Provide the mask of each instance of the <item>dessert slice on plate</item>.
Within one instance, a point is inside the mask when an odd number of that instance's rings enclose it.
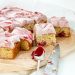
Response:
[[[34,31],[34,33],[36,40],[37,45],[41,45],[44,46],[44,45],[48,46],[52,44],[53,46],[56,42],[56,38],[55,35],[56,33],[54,28],[52,24],[50,23],[38,23],[40,24],[35,24]]]
[[[53,24],[56,31],[56,36],[60,36],[60,37],[64,36],[65,37],[69,37],[70,35],[70,29],[69,24],[65,17],[54,17],[56,16],[50,18],[50,22]]]

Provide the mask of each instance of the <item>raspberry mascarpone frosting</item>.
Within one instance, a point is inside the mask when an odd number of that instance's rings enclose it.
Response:
[[[31,32],[24,28],[22,28],[16,27],[11,33],[7,31],[3,31],[3,29],[0,33],[0,47],[5,47],[14,48],[15,44],[15,43],[20,42],[21,39],[25,39],[26,40],[30,43],[32,43],[33,37],[31,33]]]
[[[32,33],[26,29],[25,28],[15,27],[15,28],[12,32],[11,34],[15,36],[17,35],[20,39],[24,39],[29,41],[29,43],[32,43],[33,37]]]
[[[15,7],[6,7],[2,9],[1,10],[1,14],[2,14],[6,17],[10,19],[17,18],[30,18],[34,20],[35,20],[36,23],[38,23],[42,21],[47,21],[47,17],[41,13],[37,12],[33,12],[22,9]]]
[[[51,23],[56,27],[69,27],[69,24],[65,17],[58,17],[54,16],[50,18],[50,23]]]
[[[24,16],[23,18],[22,17],[18,18],[13,19],[18,23],[20,24],[16,24],[20,27],[22,27],[29,24],[34,24],[35,23],[33,19],[29,18],[25,18]],[[16,25],[15,26],[16,28]]]
[[[52,34],[50,33],[56,34],[55,30],[52,24],[50,23],[41,23],[39,24],[35,24],[34,31],[36,35],[47,34]]]
[[[37,49],[34,50],[31,55],[33,57],[31,58],[37,61],[40,60],[44,60],[45,56],[45,51],[43,47],[42,46],[38,46]]]
[[[47,21],[47,17],[41,13],[37,12],[33,12],[33,16],[30,18],[34,19],[36,23],[39,23],[43,21],[46,22]]]
[[[4,21],[0,21],[0,27],[2,28],[6,31],[10,31],[14,29],[14,25],[13,27],[14,23],[10,20],[2,20]]]

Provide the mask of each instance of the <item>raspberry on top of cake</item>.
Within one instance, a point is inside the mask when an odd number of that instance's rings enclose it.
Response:
[[[52,24],[50,23],[38,23],[40,24],[35,24],[34,30],[36,41],[38,45],[50,45],[55,43],[56,41],[55,35],[56,33],[54,28]]]

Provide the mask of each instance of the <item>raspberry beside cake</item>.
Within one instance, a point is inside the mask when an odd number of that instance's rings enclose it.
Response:
[[[36,39],[37,45],[43,45],[41,46],[47,45],[45,46],[53,45],[57,42],[56,41],[55,33],[56,35],[55,30],[52,24],[50,23],[39,23],[41,24],[36,24],[34,28],[34,32]]]
[[[57,17],[55,17],[55,16],[51,18],[50,21],[54,26],[54,27],[56,31],[56,36],[60,36],[60,37],[64,36],[65,37],[69,37],[70,35],[70,29],[69,24],[65,17],[59,17],[61,18]]]
[[[12,25],[14,25],[12,21],[7,19],[6,20],[0,21],[0,27],[4,29],[6,31],[7,31],[11,32],[14,28],[14,26]]]

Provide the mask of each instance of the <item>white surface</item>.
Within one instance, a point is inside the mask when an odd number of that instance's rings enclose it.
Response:
[[[58,75],[75,75],[75,52],[70,55],[66,57],[61,60],[60,61],[59,67],[58,72],[59,70]]]
[[[49,16],[47,17],[56,15],[59,16],[66,16],[69,20],[72,28],[73,27],[75,30],[75,21],[74,23],[75,19],[75,16],[73,12],[74,11],[70,11],[63,8],[59,7],[60,6],[62,6],[69,9],[75,10],[75,0],[0,0],[0,8],[6,6],[17,6],[31,10],[38,10],[46,14],[47,15]],[[59,70],[58,75],[75,75],[75,52],[70,55],[60,60]],[[15,73],[0,73],[0,75],[19,75],[21,74]],[[56,5],[58,5],[59,5],[59,6],[55,6]],[[52,4],[55,4],[54,6]],[[42,5],[41,3],[42,1]],[[45,4],[46,3],[48,4]]]
[[[74,10],[75,12],[75,0],[37,0],[37,2],[40,1],[40,2],[49,3],[57,5],[64,7],[68,9]]]

